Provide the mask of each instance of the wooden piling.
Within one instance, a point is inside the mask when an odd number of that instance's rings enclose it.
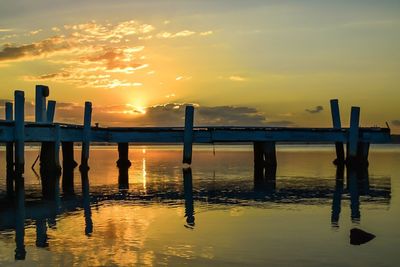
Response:
[[[14,153],[13,142],[7,142],[6,145],[6,185],[7,195],[8,197],[12,197],[14,193],[14,161],[13,156],[14,158]],[[5,105],[5,117],[6,121],[10,121],[9,122],[13,120],[13,104],[10,102],[6,102]]]
[[[370,143],[366,142],[360,142],[358,143],[357,154],[357,161],[358,161],[360,165],[364,166],[368,166],[369,163],[368,160],[369,153]]]
[[[263,167],[264,163],[264,157],[263,142],[253,142],[253,146],[254,160],[254,166],[257,167]]]
[[[47,86],[41,85],[36,85],[35,105],[35,122],[38,123],[42,123],[47,121],[46,106],[46,98],[49,94],[49,89]]]
[[[55,125],[54,132],[55,132],[54,137],[55,138],[54,143],[54,160],[55,166],[54,166],[57,173],[59,174],[61,173],[60,154],[61,137],[60,134],[61,130],[60,129],[60,125]]]
[[[360,108],[358,107],[352,107],[351,110],[350,125],[348,141],[348,148],[347,163],[351,165],[352,164],[356,163],[356,159],[358,146],[359,134],[359,126],[360,112]]]
[[[24,130],[24,107],[25,101],[24,92],[16,90],[14,94],[15,112],[14,141],[15,139],[15,182],[16,204],[16,232],[15,239],[16,243],[15,258],[17,260],[21,260],[25,259],[26,252],[24,242],[25,228],[24,230],[25,212],[25,202],[24,179],[23,175],[24,171],[24,139],[25,135]]]
[[[56,105],[56,101],[50,100],[48,102],[46,116],[46,121],[50,123],[53,123],[54,119]]]
[[[88,166],[89,152],[90,147],[91,129],[91,123],[92,107],[92,103],[90,102],[85,102],[84,118],[83,133],[82,142],[81,163],[80,168],[89,168]]]
[[[129,159],[129,143],[118,143],[118,152],[119,158],[117,161],[117,166],[120,168],[129,168],[131,165],[131,163]]]
[[[193,129],[194,111],[194,107],[192,106],[186,106],[185,113],[185,121],[184,136],[183,159],[183,163],[190,164],[191,164],[192,160],[192,155],[193,135]]]
[[[277,165],[276,150],[276,143],[272,141],[270,142],[263,142],[262,149],[263,147],[264,163],[267,167],[270,166],[275,166]]]
[[[122,190],[129,189],[129,168],[131,165],[131,163],[129,159],[129,143],[118,143],[118,152],[119,158],[117,161],[117,166],[119,171],[118,182],[119,189]]]
[[[331,111],[333,127],[335,129],[341,129],[341,121],[340,117],[339,104],[337,99],[334,99],[330,100]],[[334,164],[340,165],[344,164],[345,160],[343,143],[341,142],[337,142],[335,143],[336,155],[336,159],[334,160]]]
[[[15,146],[15,171],[17,178],[24,173],[24,139],[25,135],[24,130],[24,107],[25,99],[23,91],[15,91],[15,126],[14,130]]]

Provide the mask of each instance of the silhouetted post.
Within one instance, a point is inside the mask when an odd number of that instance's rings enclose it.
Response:
[[[56,125],[52,128],[54,140],[53,142],[43,142],[40,157],[40,171],[42,183],[42,192],[45,199],[53,199],[58,196],[56,191],[60,189],[57,188],[58,182],[59,177],[61,173],[61,169],[59,156],[60,152],[60,125]]]
[[[337,99],[334,99],[330,100],[331,111],[333,127],[335,129],[341,129],[341,123],[339,107],[338,101]],[[337,142],[335,143],[336,153],[336,159],[334,160],[334,164],[341,165],[339,164],[344,164],[345,160],[343,143],[341,142]]]
[[[14,132],[15,140],[15,163],[16,183],[19,177],[21,177],[24,172],[24,139],[25,135],[24,124],[24,107],[25,99],[23,91],[15,91],[15,134]]]
[[[347,163],[350,165],[356,163],[357,150],[358,146],[359,134],[359,128],[360,108],[358,107],[352,107],[351,109],[350,126],[348,144],[348,148]]]
[[[13,197],[14,193],[14,161],[13,156],[14,158],[14,153],[13,142],[7,142],[6,145],[6,183],[7,195],[9,198]],[[10,102],[6,102],[5,105],[5,120],[11,122],[13,119],[13,104]]]
[[[92,107],[92,103],[90,102],[85,102],[84,118],[83,133],[82,146],[81,159],[81,163],[80,168],[89,168],[88,164],[89,154],[90,145],[91,131],[91,123]]]
[[[264,142],[263,145],[264,162],[267,167],[272,167],[277,165],[276,150],[276,143],[272,141],[268,142]]]
[[[184,136],[183,159],[183,163],[191,164],[192,160],[192,153],[193,135],[193,131],[194,111],[194,107],[192,106],[186,106],[185,113],[185,121]]]
[[[129,168],[131,165],[131,163],[129,159],[129,144],[127,143],[118,143],[118,152],[119,158],[117,161],[117,166],[119,170],[118,182],[119,188],[120,189],[129,189],[129,176],[128,172]]]
[[[129,144],[127,143],[118,143],[118,152],[119,158],[117,161],[117,166],[120,168],[129,168],[131,165],[131,163],[129,159]]]
[[[338,165],[336,171],[336,179],[335,190],[333,195],[332,208],[331,219],[331,223],[332,227],[338,228],[339,226],[339,221],[341,209],[341,203],[343,191],[344,179],[344,165]]]
[[[255,168],[263,168],[264,162],[264,157],[263,142],[254,142],[253,144],[254,160],[254,164]]]
[[[49,100],[48,102],[46,116],[46,121],[50,123],[53,123],[55,114],[56,102],[57,101]]]
[[[62,174],[63,175],[62,182],[62,186],[64,194],[74,194],[74,169],[77,165],[77,164],[74,159],[74,146],[73,142],[62,142],[63,165],[63,169]]]
[[[357,160],[360,165],[366,167],[369,165],[368,159],[369,153],[370,143],[366,142],[360,142],[358,143],[357,154]]]
[[[23,91],[15,91],[15,101],[15,134],[14,132],[15,140],[15,182],[16,204],[16,229],[15,242],[16,240],[15,259],[17,260],[21,260],[25,259],[26,251],[25,252],[24,239],[25,231],[24,227],[25,215],[25,202],[24,179],[23,175],[24,171],[24,105],[25,99]]]
[[[40,85],[36,85],[35,105],[35,122],[38,123],[43,123],[47,121],[46,106],[46,99],[49,95],[49,90],[48,86]]]
[[[192,176],[192,172],[191,168],[184,168],[182,169],[183,173],[184,193],[185,201],[185,214],[187,225],[188,227],[193,228],[195,225],[194,209],[193,190]]]

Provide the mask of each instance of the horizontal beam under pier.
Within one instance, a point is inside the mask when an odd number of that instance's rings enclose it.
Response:
[[[294,128],[283,128],[271,130],[256,130],[252,129],[248,130],[244,128],[239,130],[220,129],[193,129],[193,143],[236,142],[265,142],[269,141],[282,142],[347,142],[348,129],[336,130],[329,128],[298,129]],[[129,129],[131,128],[100,128],[92,127],[90,141],[93,142],[101,142],[118,143],[122,142],[137,143],[162,143],[181,144],[183,139],[184,132],[183,128],[160,127],[156,128],[148,127]],[[40,125],[27,123],[25,129],[25,142],[45,142],[54,140],[55,125]],[[390,143],[390,133],[387,129],[365,128],[360,128],[359,142],[378,143]],[[60,124],[60,142],[83,142],[83,127],[71,125],[67,126]],[[0,142],[10,142],[14,140],[13,123],[5,122],[0,122]]]

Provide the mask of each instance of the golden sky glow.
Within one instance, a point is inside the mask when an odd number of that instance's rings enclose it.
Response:
[[[182,125],[182,105],[188,103],[198,103],[197,124],[283,125],[288,126],[330,126],[329,98],[339,98],[342,107],[343,125],[347,125],[351,105],[361,105],[361,121],[364,126],[383,125],[388,121],[396,133],[400,129],[399,92],[400,3],[396,1],[281,1],[75,1],[26,1],[0,3],[0,78],[1,82],[0,101],[11,99],[14,89],[25,89],[28,101],[33,101],[34,84],[50,85],[51,97],[59,103],[56,118],[61,121],[81,121],[81,109],[85,99],[93,102],[95,120],[105,125]]]

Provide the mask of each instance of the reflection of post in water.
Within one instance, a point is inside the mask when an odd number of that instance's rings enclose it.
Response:
[[[24,226],[25,218],[25,199],[24,182],[24,178],[21,173],[16,175],[15,186],[16,193],[16,197],[15,201],[16,203],[15,207],[16,207],[15,238],[16,245],[15,254],[15,260],[24,260],[26,253],[24,242],[25,230]]]
[[[336,228],[339,227],[339,221],[341,209],[341,201],[343,192],[344,176],[344,166],[343,164],[339,164],[337,165],[336,174],[336,181],[335,190],[333,196],[332,206],[331,221],[331,225]]]
[[[183,181],[184,187],[185,207],[185,214],[187,225],[185,225],[185,227],[193,229],[195,225],[194,208],[193,193],[192,172],[191,168],[183,168]]]
[[[131,163],[129,159],[129,144],[127,143],[118,143],[118,150],[119,158],[117,161],[117,166],[119,170],[118,182],[119,188],[120,189],[129,189],[129,176],[128,171],[131,165]]]
[[[47,239],[48,241],[47,230],[46,220],[45,218],[41,218],[36,220],[36,246],[39,247],[48,247],[48,244]]]
[[[357,172],[355,168],[351,167],[347,167],[347,182],[348,190],[350,194],[350,198],[351,204],[350,202],[351,215],[351,219],[353,223],[359,223],[360,221],[360,205],[359,196],[358,183]]]
[[[85,233],[86,235],[90,235],[93,231],[93,224],[91,216],[90,198],[89,189],[89,183],[88,172],[89,168],[82,165],[81,165],[80,169],[81,175],[82,191],[83,203],[85,222]]]
[[[350,198],[351,202],[350,206],[351,208],[351,217],[353,222],[360,222],[360,201],[359,199],[360,195],[365,195],[369,193],[369,178],[368,169],[367,165],[357,165],[355,166],[347,166],[347,178],[348,190],[350,194]]]

